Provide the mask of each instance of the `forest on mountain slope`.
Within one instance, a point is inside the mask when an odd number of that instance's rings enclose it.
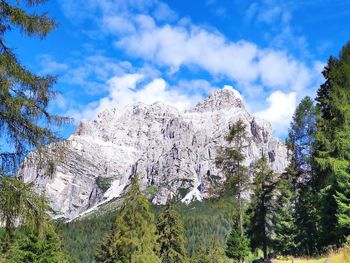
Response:
[[[64,148],[54,158],[46,152],[46,145],[60,141],[53,129],[70,121],[69,118],[52,115],[48,112],[48,106],[55,94],[53,87],[57,78],[50,76],[38,76],[22,66],[5,40],[6,32],[17,26],[24,35],[44,38],[57,24],[45,14],[29,14],[16,3],[3,0],[0,4],[0,70],[0,121],[1,139],[8,143],[0,147],[0,221],[3,227],[0,232],[0,262],[138,262],[142,263],[169,262],[249,262],[261,257],[261,262],[267,262],[272,258],[322,255],[332,250],[348,251],[350,237],[350,42],[345,45],[338,56],[330,57],[322,73],[326,81],[319,87],[315,100],[309,97],[304,98],[296,109],[286,142],[290,152],[290,163],[284,173],[278,174],[271,170],[266,156],[262,155],[252,168],[244,166],[245,126],[241,120],[232,125],[225,137],[230,146],[219,148],[216,164],[225,174],[224,180],[212,188],[213,199],[202,202],[195,202],[187,206],[170,197],[168,203],[162,207],[153,207],[140,189],[137,176],[133,177],[127,193],[116,210],[94,215],[68,224],[53,221],[48,215],[49,207],[44,193],[36,194],[31,186],[22,182],[14,176],[20,164],[31,150],[37,150],[38,155],[34,161],[46,168],[47,176],[53,173],[56,161],[64,161]],[[40,5],[43,0],[25,0],[29,7]],[[343,262],[349,262],[349,253],[343,255]],[[246,198],[247,191],[251,195]]]

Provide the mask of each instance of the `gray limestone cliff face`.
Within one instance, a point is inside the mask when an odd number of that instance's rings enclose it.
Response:
[[[288,164],[286,146],[272,136],[271,125],[266,121],[253,117],[245,108],[243,102],[234,90],[227,89],[214,91],[207,99],[197,104],[196,108],[182,112],[170,106],[159,103],[148,105],[139,103],[131,106],[110,109],[100,113],[94,121],[82,121],[77,128],[75,133],[68,139],[65,161],[58,164],[53,175],[48,177],[35,165],[27,165],[25,161],[18,175],[26,182],[30,182],[34,184],[37,191],[45,191],[49,199],[53,212],[53,216],[71,219],[95,209],[100,205],[118,197],[122,196],[133,175],[139,174],[141,187],[151,196],[154,203],[165,203],[169,194],[175,195],[184,202],[189,202],[209,197],[208,190],[212,182],[222,178],[222,174],[215,166],[215,158],[218,147],[226,144],[224,136],[229,130],[230,125],[241,119],[246,124],[247,130],[246,165],[251,166],[263,153],[269,157],[271,167],[278,172],[282,172]]]

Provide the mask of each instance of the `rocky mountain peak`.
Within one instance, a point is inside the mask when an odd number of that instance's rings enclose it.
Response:
[[[243,103],[242,97],[238,91],[228,86],[226,86],[222,89],[217,89],[212,92],[207,99],[198,103],[194,109],[190,110],[191,112],[195,112],[216,111],[235,108],[245,109],[245,107]]]
[[[266,121],[253,117],[245,108],[239,93],[231,88],[221,90],[217,90],[191,110],[183,112],[162,103],[156,103],[149,105],[141,103],[102,111],[95,120],[81,122],[76,131],[68,140],[65,162],[58,164],[55,173],[52,177],[45,177],[39,166],[23,164],[19,176],[26,182],[33,183],[37,191],[45,191],[50,201],[54,216],[72,219],[97,209],[102,205],[122,196],[134,175],[139,174],[141,187],[154,203],[165,204],[170,193],[185,203],[209,197],[211,186],[224,178],[223,173],[214,165],[218,148],[227,144],[224,137],[233,123],[242,120],[246,126],[247,139],[245,151],[246,165],[251,166],[263,153],[268,156],[271,168],[281,173],[287,165],[287,148],[276,138],[272,137],[271,125]]]

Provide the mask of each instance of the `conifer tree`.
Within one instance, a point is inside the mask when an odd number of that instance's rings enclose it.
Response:
[[[241,262],[245,262],[245,260],[249,254],[250,253],[249,242],[248,238],[244,235],[242,236],[240,232],[239,227],[235,226],[234,226],[231,231],[227,239],[225,253],[227,257],[233,259],[235,263],[236,262],[241,263]]]
[[[231,261],[226,257],[225,252],[219,241],[215,239],[210,239],[205,241],[199,246],[199,247],[193,254],[190,261],[192,263],[228,263]]]
[[[33,0],[11,1],[1,0],[0,5],[0,88],[0,130],[1,128],[0,138],[3,142],[7,142],[2,149],[0,144],[0,175],[9,174],[13,174],[20,163],[27,154],[29,150],[35,149],[41,152],[43,146],[49,143],[57,141],[57,135],[52,131],[52,127],[66,123],[69,119],[50,114],[47,109],[48,105],[54,97],[55,93],[52,88],[57,79],[53,76],[39,76],[31,72],[21,65],[11,47],[8,47],[5,39],[6,33],[17,27],[26,36],[36,36],[43,38],[53,29],[56,27],[56,23],[45,14],[30,14],[26,11],[32,7],[42,4],[46,0]]]
[[[292,180],[288,173],[283,173],[279,179],[277,187],[278,195],[276,198],[276,205],[274,210],[273,219],[274,236],[273,241],[273,246],[276,253],[286,256],[289,255],[295,255],[297,246],[296,241],[296,236],[297,228],[295,224],[295,211],[293,203]]]
[[[56,80],[55,76],[40,76],[31,72],[22,65],[11,47],[7,46],[6,37],[8,32],[16,28],[20,30],[25,36],[44,38],[50,31],[56,27],[56,23],[45,14],[28,13],[31,8],[42,4],[46,0],[24,0],[13,1],[1,0],[0,5],[0,120],[0,186],[1,190],[0,203],[0,216],[4,221],[7,232],[11,230],[15,221],[19,218],[28,219],[29,208],[32,215],[37,215],[37,206],[28,187],[13,179],[9,180],[6,176],[15,174],[19,165],[30,150],[37,150],[37,154],[32,156],[47,168],[47,172],[52,170],[54,158],[49,158],[44,150],[44,146],[59,139],[52,128],[68,122],[69,119],[48,113],[48,106],[56,94],[52,88]],[[11,237],[12,233],[7,233],[7,237]]]
[[[4,224],[6,232],[2,239],[2,250],[4,253],[11,243],[14,236],[16,219],[23,226],[31,232],[36,230],[38,228],[44,227],[47,221],[47,205],[43,198],[43,194],[40,198],[29,185],[19,181],[15,178],[5,177],[0,177],[0,221],[5,223]]]
[[[318,115],[316,106],[311,98],[307,96],[308,97],[303,98],[295,110],[289,131],[287,141],[287,146],[290,151],[291,155],[291,166],[294,171],[290,174],[292,181],[292,190],[295,192],[299,184],[307,184],[312,178],[311,164],[311,160],[313,152],[313,145],[315,140],[316,126],[316,119]]]
[[[157,227],[158,243],[160,247],[159,254],[160,259],[164,263],[182,263],[186,262],[186,254],[184,236],[184,229],[183,224],[179,215],[175,209],[174,204],[174,199],[168,198],[168,202],[164,210],[160,215],[158,219]]]
[[[216,165],[223,171],[226,178],[225,179],[223,190],[227,191],[228,190],[233,191],[234,195],[237,200],[238,204],[239,216],[239,228],[241,236],[245,235],[243,229],[244,217],[244,212],[243,193],[248,189],[249,181],[248,169],[243,163],[245,159],[244,152],[245,147],[244,143],[246,139],[246,126],[242,120],[238,120],[237,122],[230,127],[229,133],[225,137],[226,141],[230,144],[230,146],[221,148],[219,149],[217,158],[216,159]]]
[[[26,200],[30,200],[36,205],[35,210],[36,215],[32,215],[32,209],[29,210],[22,207],[26,211],[21,214],[29,213],[26,217],[17,217],[22,223],[15,231],[11,230],[6,232],[13,234],[10,242],[6,243],[6,236],[3,238],[1,247],[4,248],[0,253],[0,262],[14,263],[21,262],[29,262],[38,263],[44,262],[61,263],[69,262],[69,259],[63,251],[62,242],[57,234],[49,216],[47,214],[48,205],[46,199],[42,193],[39,197],[30,188],[20,193],[26,192],[31,194],[31,197]],[[5,186],[1,189],[0,193],[4,192],[7,186],[5,182]],[[26,184],[25,187],[29,187]],[[7,206],[10,204],[4,204]]]
[[[269,167],[267,159],[264,154],[255,164],[253,174],[254,172],[253,192],[250,205],[248,212],[250,215],[249,234],[250,234],[251,245],[253,249],[260,248],[262,249],[265,259],[267,259],[268,246],[271,245],[272,241],[273,214],[275,206],[275,201],[274,199],[276,187],[276,182],[273,170]]]
[[[318,115],[318,111],[310,97],[305,97],[299,104],[295,111],[289,132],[287,141],[287,145],[290,155],[290,163],[286,170],[285,174],[290,182],[291,186],[291,195],[285,193],[292,200],[283,200],[291,206],[289,212],[294,219],[295,231],[295,254],[310,255],[315,253],[317,249],[318,235],[317,224],[318,220],[316,198],[317,200],[317,194],[314,183],[311,162],[313,154],[316,129],[316,120]]]
[[[148,201],[142,194],[139,188],[138,177],[136,176],[132,178],[130,187],[124,198],[121,208],[118,212],[116,219],[110,232],[103,241],[96,254],[96,262],[141,263],[156,263],[161,261],[157,255],[159,248],[157,242],[156,227],[154,221],[154,217],[150,209]]]
[[[5,262],[9,263],[26,262],[40,263],[44,262],[51,263],[66,263],[70,262],[68,257],[63,251],[62,247],[62,243],[60,239],[56,233],[53,226],[49,224],[46,229],[44,233],[40,234],[36,231],[22,230],[22,233],[19,233],[8,251],[5,255]]]
[[[314,156],[315,183],[319,194],[321,216],[320,228],[322,245],[336,244],[350,234],[350,127],[350,41],[343,48],[340,54],[339,58],[331,57],[323,72],[326,82],[319,87],[316,100],[321,116],[317,122],[317,129]]]

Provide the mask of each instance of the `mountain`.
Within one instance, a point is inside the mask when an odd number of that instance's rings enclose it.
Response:
[[[36,191],[45,191],[50,201],[53,216],[72,220],[80,215],[96,209],[103,204],[122,196],[133,175],[139,174],[141,186],[152,199],[153,203],[164,204],[170,194],[175,195],[185,203],[209,197],[208,188],[216,181],[222,179],[222,174],[215,166],[215,159],[218,146],[225,145],[224,135],[228,132],[230,125],[240,119],[247,125],[246,158],[246,165],[252,165],[263,153],[268,155],[271,167],[278,172],[282,172],[287,165],[287,148],[276,138],[272,137],[271,125],[266,121],[253,117],[246,109],[238,92],[232,89],[227,88],[220,90],[216,90],[206,99],[188,111],[182,112],[173,107],[158,102],[151,105],[140,103],[124,107],[105,110],[94,121],[81,121],[74,134],[69,137],[64,162],[58,163],[53,176],[45,176],[45,172],[36,164],[32,165],[28,161],[24,162],[19,172],[19,177],[26,181],[34,184]],[[53,153],[56,145],[50,145],[50,149]]]

